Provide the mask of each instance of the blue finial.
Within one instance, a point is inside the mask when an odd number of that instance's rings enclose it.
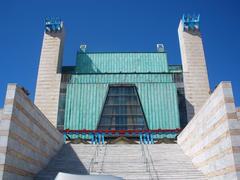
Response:
[[[45,19],[45,31],[48,32],[55,32],[53,33],[61,32],[63,27],[63,23],[60,18],[56,17],[57,18],[48,17],[46,18]]]
[[[189,14],[187,15],[183,14],[182,20],[183,24],[183,30],[186,31],[199,31],[200,29],[199,25],[200,23],[200,17],[199,13],[197,16],[196,14],[190,15]]]

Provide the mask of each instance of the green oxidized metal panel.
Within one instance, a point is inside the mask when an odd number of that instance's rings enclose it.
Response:
[[[67,87],[66,104],[65,108],[65,112],[64,129],[84,129],[93,130],[96,128],[100,113],[101,113],[101,109],[103,105],[108,86],[107,84],[68,84]]]
[[[177,90],[175,85],[172,81],[171,74],[109,74],[107,75],[73,75],[72,80],[67,86],[67,88],[64,128],[75,129],[96,129],[107,92],[108,84],[131,83],[136,85],[146,119],[150,129],[174,129],[180,127],[177,97]],[[174,137],[173,135],[169,135],[161,137]]]
[[[177,96],[177,91],[174,83],[137,83],[138,91],[144,112],[150,129],[173,129],[180,128],[179,114]],[[169,135],[166,137],[172,138],[175,136]]]
[[[128,72],[126,73],[135,72],[168,72],[168,65],[167,60],[166,53],[87,53],[79,52],[77,55],[76,71],[79,73],[116,73],[123,72],[121,73]]]
[[[182,65],[169,65],[169,72],[174,73],[182,73],[183,71],[182,69]]]
[[[171,83],[173,82],[172,78],[172,74],[101,74],[95,75],[97,74],[93,74],[91,75],[72,75],[70,83],[107,83],[105,84],[114,83],[136,83],[157,82]]]

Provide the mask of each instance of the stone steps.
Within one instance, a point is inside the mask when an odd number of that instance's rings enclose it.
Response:
[[[69,144],[68,145],[64,145],[60,152],[53,158],[46,168],[39,173],[35,179],[37,180],[54,179],[58,172],[64,172],[73,174],[112,175],[130,180],[142,179],[205,179],[201,172],[196,169],[192,164],[190,160],[183,152],[177,144],[172,144],[136,145],[101,145]]]

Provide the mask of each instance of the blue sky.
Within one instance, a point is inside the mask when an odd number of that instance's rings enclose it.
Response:
[[[88,51],[156,51],[156,43],[164,43],[170,64],[181,64],[179,45],[177,31],[179,21],[183,13],[201,13],[201,28],[211,88],[213,89],[220,81],[225,80],[232,81],[236,103],[240,106],[240,75],[238,75],[240,67],[240,35],[239,31],[240,27],[240,3],[236,0],[164,0],[84,0],[21,0],[6,0],[0,2],[0,18],[1,22],[0,31],[0,108],[3,104],[7,83],[17,83],[22,85],[28,89],[31,94],[30,96],[33,100],[36,82],[38,65],[39,60],[44,28],[44,18],[48,16],[60,16],[64,21],[66,32],[64,55],[64,65],[74,65],[75,61],[76,52],[81,44],[88,44]]]

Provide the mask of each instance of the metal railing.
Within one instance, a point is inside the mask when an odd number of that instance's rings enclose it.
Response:
[[[153,172],[155,173],[156,178],[155,179],[159,180],[159,178],[158,173],[156,169],[151,155],[148,148],[148,147],[147,143],[146,145],[142,145],[145,146],[147,150],[147,154],[148,158],[150,161],[150,163],[152,167]]]
[[[104,147],[104,151],[102,159],[101,163],[102,162],[101,164],[100,171],[101,174],[105,172],[104,171],[103,169],[106,155],[107,150],[107,146],[108,145],[104,144],[101,146]]]
[[[142,155],[144,159],[144,162],[146,166],[146,172],[150,173],[149,174],[149,179],[154,179],[151,172],[151,169],[148,158],[146,155],[145,151],[144,144],[139,144],[141,145]]]
[[[90,175],[92,171],[93,173],[95,162],[96,164],[96,159],[98,156],[99,151],[98,153],[99,149],[99,144],[97,144],[96,147],[94,154],[90,162],[88,171]]]

